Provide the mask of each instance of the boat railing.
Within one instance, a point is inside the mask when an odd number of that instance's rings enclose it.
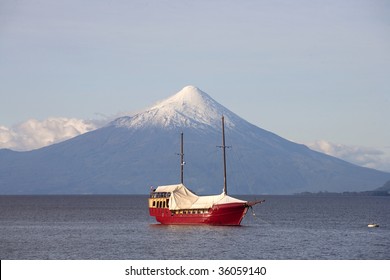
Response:
[[[150,198],[168,198],[172,195],[171,194],[170,192],[156,192],[154,191],[150,193]]]

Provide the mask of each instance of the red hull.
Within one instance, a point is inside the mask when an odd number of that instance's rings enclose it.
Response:
[[[189,210],[177,211],[172,211],[167,208],[149,208],[150,216],[155,216],[157,222],[167,225],[192,225],[196,224],[230,226],[238,226],[241,222],[245,215],[248,209],[247,204],[243,203],[231,203],[227,204],[215,205],[203,213],[198,213],[194,211]]]

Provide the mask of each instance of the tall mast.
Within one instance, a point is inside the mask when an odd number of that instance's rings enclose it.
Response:
[[[228,195],[227,194],[227,183],[226,160],[226,153],[225,136],[224,121],[224,117],[222,114],[222,144],[221,148],[223,149],[223,158],[224,176],[224,194]]]
[[[185,183],[184,182],[184,163],[185,165],[184,158],[184,150],[183,131],[181,134],[181,142],[180,159],[180,169],[181,173],[180,171],[181,177],[181,184]]]

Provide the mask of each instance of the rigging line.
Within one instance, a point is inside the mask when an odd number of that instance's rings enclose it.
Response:
[[[252,212],[252,216],[254,220],[259,220],[269,225],[273,225],[272,223],[264,219],[263,219],[256,215],[254,210],[252,206],[250,207]]]

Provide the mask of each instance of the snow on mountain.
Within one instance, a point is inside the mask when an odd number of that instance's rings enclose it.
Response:
[[[147,126],[157,126],[165,128],[186,127],[201,128],[212,128],[217,129],[220,125],[220,119],[222,115],[225,115],[226,126],[234,126],[232,119],[237,119],[238,117],[226,108],[218,103],[206,93],[194,86],[186,86],[176,94],[165,100],[164,100],[140,113],[131,116],[127,116],[116,119],[112,124],[118,127],[139,128]]]

